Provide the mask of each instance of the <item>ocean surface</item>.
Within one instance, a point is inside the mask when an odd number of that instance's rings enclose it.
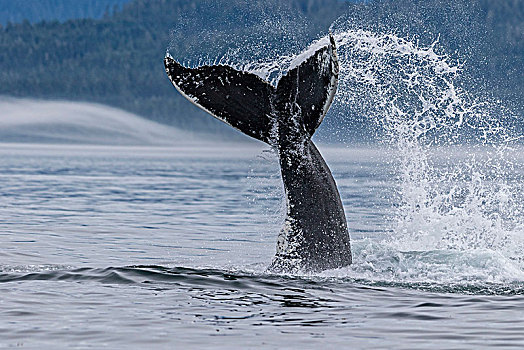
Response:
[[[0,347],[47,349],[73,348],[180,349],[307,349],[330,348],[371,349],[468,349],[524,347],[524,271],[518,255],[523,235],[518,219],[496,226],[495,217],[478,214],[491,196],[483,190],[478,212],[458,204],[448,211],[410,209],[422,215],[407,217],[409,181],[400,176],[391,150],[319,146],[335,176],[344,203],[353,244],[354,266],[312,275],[274,275],[265,271],[274,253],[277,235],[285,212],[278,164],[273,154],[261,145],[239,144],[177,147],[144,147],[18,144],[0,144]],[[461,224],[465,227],[463,239],[440,244],[450,229],[456,235]],[[486,245],[470,244],[466,236],[481,233],[492,240]],[[464,152],[445,152],[445,161],[455,164]],[[516,155],[522,165],[522,151]]]

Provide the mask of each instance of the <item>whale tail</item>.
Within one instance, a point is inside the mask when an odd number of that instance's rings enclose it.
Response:
[[[264,142],[271,144],[275,143],[273,132],[276,124],[290,121],[275,114],[275,104],[293,101],[301,112],[300,128],[311,137],[322,121],[335,95],[338,75],[338,65],[334,40],[330,35],[330,40],[326,45],[315,47],[298,56],[296,60],[292,62],[287,74],[280,79],[276,88],[255,74],[238,70],[226,65],[203,66],[196,68],[186,68],[166,54],[164,62],[167,75],[176,89],[190,101],[213,116],[247,135]]]
[[[270,268],[274,271],[295,271],[302,270],[315,271],[351,265],[351,252],[346,220],[340,197],[330,170],[311,140],[312,136],[324,118],[335,96],[338,78],[338,63],[334,38],[330,33],[329,41],[319,42],[297,57],[275,87],[254,74],[238,70],[226,65],[203,66],[196,68],[186,68],[167,55],[164,61],[167,74],[175,88],[190,101],[216,118],[254,138],[274,146],[278,150],[288,209],[284,227],[279,236],[276,255]]]

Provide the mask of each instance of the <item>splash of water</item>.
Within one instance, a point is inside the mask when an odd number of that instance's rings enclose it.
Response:
[[[334,107],[345,112],[348,120],[359,116],[375,127],[376,137],[391,151],[399,195],[391,203],[392,225],[388,239],[379,247],[355,241],[355,265],[351,270],[358,275],[401,280],[442,281],[444,275],[453,275],[462,280],[487,279],[493,282],[515,279],[524,280],[524,201],[522,159],[518,159],[522,136],[511,127],[511,114],[500,104],[472,95],[464,88],[463,65],[441,51],[438,38],[430,45],[425,46],[391,33],[383,33],[360,29],[334,30],[340,64],[339,85]],[[302,56],[294,51],[280,57],[252,61],[251,57],[239,58],[238,50],[233,49],[213,60],[209,60],[203,64],[227,64],[241,70],[252,72],[274,85]],[[328,42],[328,37],[323,37],[312,43],[306,52],[312,51]]]
[[[392,232],[388,243],[399,251],[416,251],[423,252],[440,251],[484,254],[488,251],[512,266],[511,273],[524,270],[524,214],[521,163],[518,159],[518,141],[523,137],[506,125],[507,111],[493,103],[478,101],[460,87],[461,67],[447,56],[438,52],[438,41],[427,47],[420,47],[415,43],[391,34],[378,34],[362,30],[337,33],[341,66],[338,102],[345,105],[349,111],[361,111],[377,128],[383,142],[396,151],[395,163],[397,171],[399,202],[395,206]]]
[[[357,272],[361,276],[423,281],[447,281],[450,274],[457,280],[488,280],[492,282],[524,279],[524,201],[522,159],[518,159],[522,136],[508,125],[508,112],[499,104],[474,97],[461,87],[462,66],[440,51],[438,39],[426,47],[392,34],[382,34],[364,30],[335,31],[340,65],[339,85],[336,102],[347,114],[348,118],[356,114],[364,115],[368,122],[374,124],[378,138],[396,155],[392,159],[398,184],[398,196],[392,204],[392,229],[385,246],[368,245],[361,242],[355,245],[355,266],[350,274]],[[299,56],[288,55],[274,61],[243,65],[236,68],[250,71],[275,84]],[[327,43],[326,37],[312,43],[309,50]]]

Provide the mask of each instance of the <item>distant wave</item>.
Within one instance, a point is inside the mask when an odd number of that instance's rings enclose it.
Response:
[[[175,128],[157,123],[119,109],[97,104],[89,103],[9,98],[4,97],[0,99],[0,142],[13,143],[93,144],[108,145],[177,145],[190,143],[192,138],[187,132],[183,132]]]

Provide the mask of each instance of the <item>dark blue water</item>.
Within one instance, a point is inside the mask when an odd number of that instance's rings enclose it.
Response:
[[[315,349],[319,347],[406,349],[522,348],[524,344],[524,270],[516,255],[524,234],[518,225],[497,227],[495,218],[490,229],[482,231],[485,237],[500,237],[491,247],[464,247],[475,223],[486,225],[485,217],[473,211],[467,211],[474,220],[464,223],[464,237],[455,248],[434,243],[458,224],[449,218],[464,218],[461,207],[442,213],[414,215],[408,226],[404,216],[399,217],[399,205],[406,202],[391,153],[380,150],[319,147],[332,168],[344,202],[353,242],[355,263],[352,267],[313,275],[288,276],[268,274],[265,270],[273,255],[284,208],[278,166],[272,155],[259,147],[240,144],[222,147],[171,148],[19,145],[0,145],[0,347],[51,348],[300,348]],[[402,230],[417,230],[417,244],[405,241],[410,235]],[[435,232],[427,230],[428,223],[435,223]]]

